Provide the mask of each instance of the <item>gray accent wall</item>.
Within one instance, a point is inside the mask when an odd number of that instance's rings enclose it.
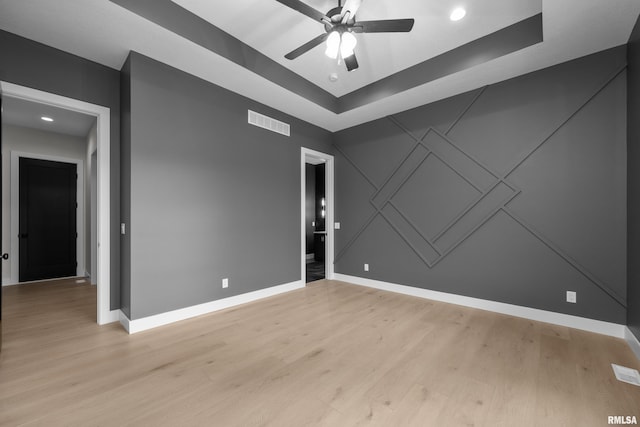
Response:
[[[336,221],[341,222],[341,229],[336,231],[336,272],[351,275],[624,324],[626,320],[627,291],[626,262],[626,48],[622,46],[338,132],[333,136],[336,149]],[[577,291],[577,305],[564,301],[567,290]],[[370,272],[363,271],[363,263],[370,264]]]
[[[640,18],[632,33],[627,46],[628,64],[628,125],[627,129],[628,137],[628,180],[627,199],[628,213],[628,294],[627,325],[636,338],[640,340],[640,262],[637,262],[640,258]]]
[[[123,71],[123,110],[128,117],[123,122],[123,204],[123,220],[128,228],[123,240],[123,305],[132,320],[277,285],[303,280],[300,269],[301,146],[327,152],[331,151],[331,133],[289,116],[139,54],[132,52]],[[291,138],[247,124],[248,108],[291,124]],[[221,289],[222,278],[229,278],[229,288]]]
[[[119,283],[120,269],[119,227],[120,155],[120,77],[118,71],[70,54],[4,31],[0,31],[0,80],[99,105],[110,108],[111,156],[111,227],[112,231],[111,242],[111,293],[110,297],[112,310],[120,307]]]

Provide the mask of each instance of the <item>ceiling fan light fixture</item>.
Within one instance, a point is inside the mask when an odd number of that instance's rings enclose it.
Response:
[[[325,53],[329,58],[335,59],[338,57],[338,53],[340,49],[341,43],[340,44],[341,39],[340,34],[336,31],[332,31],[329,36],[326,43],[327,47]]]
[[[453,10],[450,15],[450,20],[456,22],[454,21],[458,21],[462,19],[466,16],[466,11],[463,7],[458,7]]]
[[[353,34],[349,32],[344,32],[341,38],[340,51],[342,58],[347,58],[354,54],[354,49],[357,43],[357,40]]]

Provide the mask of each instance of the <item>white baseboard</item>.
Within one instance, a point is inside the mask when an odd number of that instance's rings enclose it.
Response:
[[[336,273],[335,280],[337,280],[377,289],[439,301],[469,307],[485,310],[548,323],[559,325],[620,338],[625,338],[626,325],[612,323],[538,309],[470,297],[385,282],[353,276]]]
[[[85,273],[85,277],[87,278],[91,285],[97,285],[97,278],[94,274],[93,277],[90,272],[86,271]]]
[[[625,330],[625,339],[632,350],[638,359],[640,359],[640,341],[634,335],[628,327],[626,327]]]
[[[131,322],[127,316],[120,310],[119,313],[119,321],[124,328],[128,333],[132,333],[130,331],[130,322]]]
[[[109,313],[107,317],[102,324],[107,324],[111,323],[118,322],[120,317],[121,311],[118,309],[114,310],[109,311]]]
[[[85,276],[67,276],[65,277],[53,278],[49,279],[45,279],[35,280],[31,281],[17,282],[9,278],[3,280],[2,285],[3,287],[8,286],[12,286],[28,284],[35,283],[44,282],[48,282],[61,280],[72,279],[85,279]]]
[[[201,304],[151,316],[139,319],[131,320],[124,314],[120,313],[119,319],[124,328],[131,334],[143,331],[198,316],[243,304],[265,298],[302,288],[306,285],[303,280],[293,282],[222,299]]]

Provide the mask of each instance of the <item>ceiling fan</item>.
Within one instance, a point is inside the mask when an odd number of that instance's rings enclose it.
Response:
[[[338,7],[331,9],[325,14],[311,7],[299,0],[277,0],[278,2],[295,10],[323,24],[325,28],[325,33],[320,35],[285,55],[286,59],[293,60],[306,52],[326,41],[327,43],[326,55],[334,59],[344,60],[347,70],[351,71],[359,68],[354,49],[358,41],[352,33],[410,32],[413,27],[415,19],[400,19],[365,21],[356,21],[356,13],[363,0],[347,0],[344,6],[338,1]]]

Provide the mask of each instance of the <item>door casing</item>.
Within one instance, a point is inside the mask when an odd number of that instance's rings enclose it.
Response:
[[[302,147],[301,150],[301,243],[300,251],[301,261],[301,282],[305,284],[306,268],[306,218],[305,214],[306,208],[305,204],[306,198],[306,170],[305,166],[308,160],[323,160],[325,164],[325,197],[327,205],[325,221],[326,238],[325,245],[325,278],[329,280],[334,280],[334,210],[335,206],[334,187],[334,157],[329,154]]]
[[[106,107],[6,82],[0,80],[0,87],[4,97],[10,97],[53,106],[86,114],[96,117],[97,121],[97,142],[98,160],[97,164],[98,184],[98,230],[97,301],[97,324],[104,324],[119,321],[119,309],[111,310],[110,292],[111,274],[111,194],[110,175],[111,153],[110,124],[110,109]]]

